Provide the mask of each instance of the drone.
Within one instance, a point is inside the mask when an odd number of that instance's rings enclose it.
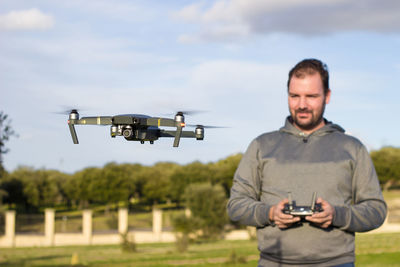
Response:
[[[71,134],[73,143],[78,144],[79,143],[75,129],[75,125],[110,125],[110,133],[111,137],[122,136],[129,141],[139,141],[142,145],[147,141],[152,144],[161,137],[170,137],[174,138],[173,147],[179,147],[180,138],[196,138],[196,140],[204,140],[204,128],[220,128],[215,126],[191,125],[187,125],[196,127],[194,131],[184,131],[183,129],[186,125],[184,116],[185,112],[181,111],[177,112],[174,118],[151,117],[151,116],[140,114],[128,114],[112,116],[104,116],[82,117],[80,118],[77,109],[72,109],[69,114],[68,126]],[[166,130],[159,127],[170,127],[177,128],[174,130]]]

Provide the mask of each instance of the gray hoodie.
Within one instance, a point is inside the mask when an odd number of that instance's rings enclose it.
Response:
[[[354,232],[364,232],[377,228],[383,223],[386,216],[386,207],[373,164],[365,147],[356,138],[346,135],[341,127],[326,121],[327,125],[307,136],[293,126],[288,118],[284,126],[278,131],[263,134],[252,141],[242,159],[235,173],[229,201],[227,207],[229,217],[246,225],[257,227],[257,234],[261,260],[290,264],[302,264],[327,266],[354,261]],[[305,222],[285,230],[272,226],[268,216],[270,207],[288,196],[289,191],[297,205],[310,205],[313,192],[331,204],[336,210],[332,225],[326,230]]]

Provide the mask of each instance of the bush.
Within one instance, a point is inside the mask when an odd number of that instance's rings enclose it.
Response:
[[[136,249],[136,244],[132,235],[127,234],[129,233],[124,233],[122,234],[121,235],[122,240],[121,244],[121,248],[123,252],[136,252],[137,248]]]
[[[192,218],[189,222],[193,224],[192,226],[196,231],[200,230],[201,236],[208,239],[217,237],[223,233],[224,226],[228,221],[226,211],[226,203],[227,201],[225,193],[223,189],[220,185],[202,184],[192,184],[186,188],[184,196],[186,203],[186,207],[190,209],[192,214]]]
[[[373,161],[379,180],[381,184],[385,184],[384,188],[389,190],[389,187],[396,186],[400,181],[400,148],[390,147],[384,147],[379,150],[371,152],[371,157]]]
[[[188,234],[182,233],[184,234],[178,233],[176,236],[176,247],[178,252],[182,253],[187,251],[189,246],[190,240]]]

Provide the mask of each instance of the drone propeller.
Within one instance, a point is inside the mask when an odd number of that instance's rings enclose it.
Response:
[[[231,127],[221,126],[217,126],[203,125],[199,125],[187,124],[186,126],[190,127],[203,128],[209,128],[207,129],[216,128],[229,128]]]
[[[87,110],[85,109],[79,108],[67,106],[62,106],[60,111],[50,112],[54,114],[69,115],[71,113],[78,113],[83,110]]]
[[[182,115],[189,115],[189,116],[198,114],[207,112],[208,111],[200,110],[180,110],[174,113],[170,113],[162,114],[162,116],[172,116],[177,114]]]

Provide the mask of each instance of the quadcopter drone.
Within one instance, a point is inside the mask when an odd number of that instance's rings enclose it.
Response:
[[[111,116],[105,116],[85,117],[79,118],[79,114],[76,109],[72,109],[69,114],[69,118],[68,123],[73,142],[74,144],[78,144],[78,140],[74,125],[111,125],[110,131],[111,137],[122,136],[129,141],[139,141],[143,144],[148,141],[152,144],[161,137],[173,137],[174,139],[173,147],[179,147],[179,142],[181,137],[186,138],[195,138],[198,140],[204,140],[204,128],[217,128],[213,126],[191,125],[196,127],[194,131],[183,131],[183,129],[186,125],[185,123],[184,112],[177,112],[174,119],[168,118],[155,117],[139,114],[130,114]],[[160,126],[167,127],[172,127],[177,129],[175,130],[167,130],[159,128]]]

